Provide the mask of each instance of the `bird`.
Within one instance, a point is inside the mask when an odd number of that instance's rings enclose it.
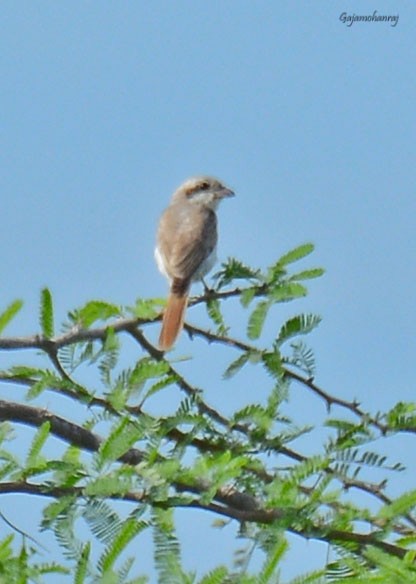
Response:
[[[160,351],[167,351],[172,348],[183,326],[191,283],[202,279],[212,268],[216,262],[217,234],[217,221],[216,210],[222,199],[234,196],[234,192],[217,179],[210,176],[199,176],[188,179],[174,192],[169,205],[162,214],[158,225],[155,258],[160,272],[168,279],[170,286],[166,307],[164,311],[158,344]]]

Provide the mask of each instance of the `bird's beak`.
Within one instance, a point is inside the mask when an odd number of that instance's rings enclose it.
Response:
[[[219,197],[222,198],[231,197],[235,196],[235,192],[228,188],[222,188],[218,193]]]

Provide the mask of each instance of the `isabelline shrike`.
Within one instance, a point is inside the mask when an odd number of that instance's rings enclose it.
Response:
[[[215,212],[219,203],[223,198],[233,196],[233,191],[226,187],[215,178],[202,176],[188,179],[174,192],[170,203],[162,215],[159,223],[155,253],[156,262],[160,270],[170,281],[170,290],[159,339],[159,347],[163,352],[171,348],[182,328],[191,283],[204,277],[212,268],[216,260],[217,232],[217,218]]]

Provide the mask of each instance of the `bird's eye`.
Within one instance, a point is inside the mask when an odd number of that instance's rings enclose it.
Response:
[[[203,192],[209,190],[211,186],[209,181],[205,180],[201,180],[203,181],[197,182],[195,183],[186,190],[186,197],[191,198],[198,195],[201,191]]]

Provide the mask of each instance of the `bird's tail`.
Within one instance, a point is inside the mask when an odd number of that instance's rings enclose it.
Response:
[[[163,316],[162,327],[158,342],[160,350],[165,351],[169,350],[173,345],[182,329],[184,320],[185,312],[187,306],[189,291],[189,285],[184,283],[181,281],[174,280],[172,284],[166,307]]]

